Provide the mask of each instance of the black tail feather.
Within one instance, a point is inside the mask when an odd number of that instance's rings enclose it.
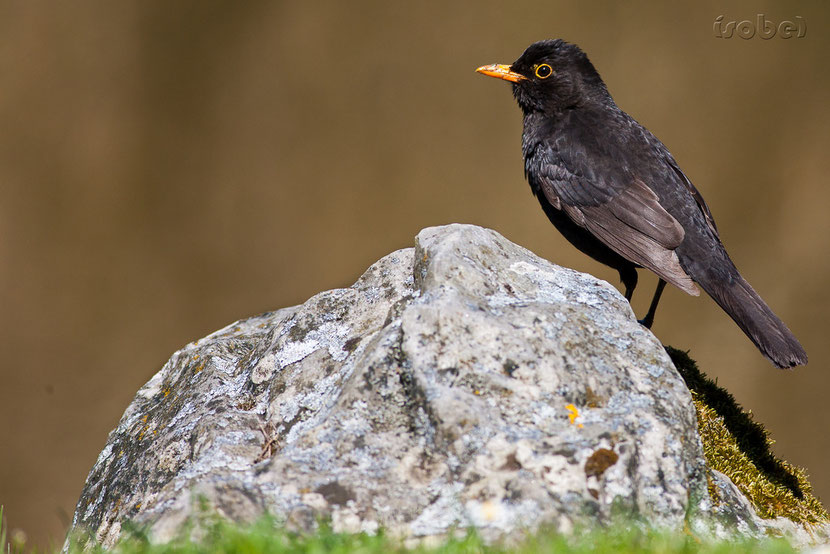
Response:
[[[722,281],[712,282],[698,282],[702,287],[738,325],[764,355],[780,368],[790,368],[808,363],[807,354],[799,342],[785,324],[773,312],[743,277],[736,272],[731,284]]]

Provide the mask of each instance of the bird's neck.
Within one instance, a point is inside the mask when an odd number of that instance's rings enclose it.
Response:
[[[557,128],[562,125],[566,116],[563,112],[555,113],[545,113],[537,111],[525,112],[523,122],[522,145],[523,156],[527,159],[545,139],[556,135]]]

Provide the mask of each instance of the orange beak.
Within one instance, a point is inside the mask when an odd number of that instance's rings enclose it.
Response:
[[[515,83],[516,83],[527,78],[518,73],[511,71],[510,66],[501,64],[493,64],[491,65],[483,66],[476,69],[476,72],[489,76],[509,81]]]

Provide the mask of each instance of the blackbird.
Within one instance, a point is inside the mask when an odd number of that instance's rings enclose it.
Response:
[[[512,82],[513,94],[523,113],[522,147],[527,181],[550,221],[575,247],[598,261],[618,270],[629,302],[637,283],[637,268],[647,268],[659,276],[658,286],[647,314],[641,323],[650,328],[659,300],[667,281],[690,295],[700,295],[696,283],[714,299],[776,367],[785,368],[806,364],[808,356],[796,338],[740,274],[723,246],[709,207],[664,145],[656,137],[616,105],[596,69],[578,46],[556,39],[533,43],[511,66],[497,64],[479,67],[477,72]]]

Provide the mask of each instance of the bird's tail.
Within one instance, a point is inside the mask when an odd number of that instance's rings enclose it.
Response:
[[[785,324],[778,318],[744,278],[735,270],[733,274],[735,276],[731,283],[717,282],[699,282],[702,287],[730,316],[765,356],[780,368],[790,368],[807,363],[807,354],[799,342]]]

